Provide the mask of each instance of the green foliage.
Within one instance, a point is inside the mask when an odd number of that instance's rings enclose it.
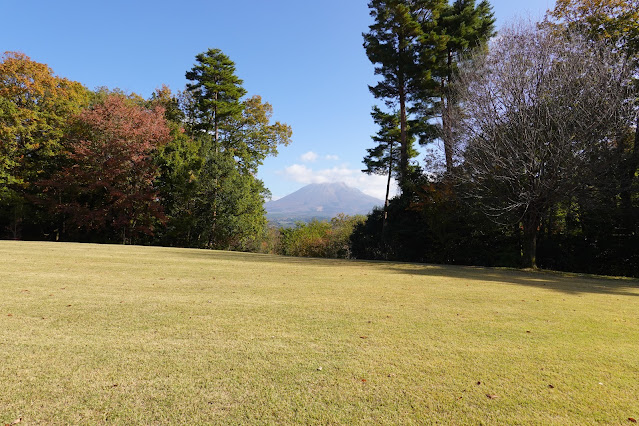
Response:
[[[375,97],[384,101],[387,107],[399,109],[399,176],[400,186],[404,188],[409,166],[411,138],[408,133],[408,125],[411,105],[417,104],[422,96],[432,83],[430,68],[422,63],[425,46],[437,45],[440,41],[436,34],[430,30],[447,2],[443,0],[420,0],[416,1],[394,0],[371,0],[369,4],[370,14],[374,21],[369,27],[369,32],[364,34],[364,45],[368,58],[375,66],[375,74],[381,77],[377,84],[368,88]]]
[[[9,235],[13,238],[21,237],[23,227],[38,221],[37,209],[26,199],[37,195],[37,190],[33,187],[36,181],[49,177],[56,168],[63,153],[62,139],[68,127],[71,117],[88,104],[90,94],[81,84],[53,75],[53,71],[46,65],[33,61],[23,53],[7,52],[0,59],[0,233],[5,226],[10,230]]]
[[[265,212],[263,208],[263,200],[268,193],[262,182],[250,174],[244,174],[236,167],[236,163],[233,157],[217,153],[218,155],[204,155],[204,162],[200,175],[197,192],[195,196],[196,234],[196,246],[223,249],[245,249],[252,239],[257,237],[264,231],[266,224]]]
[[[227,143],[235,158],[239,169],[245,174],[257,174],[258,167],[262,165],[265,158],[269,156],[277,156],[279,145],[287,146],[291,141],[292,131],[290,126],[278,121],[271,124],[272,113],[273,109],[269,103],[263,102],[261,96],[252,96],[242,102],[242,115],[229,120],[225,127]]]
[[[400,126],[400,117],[398,112],[390,114],[383,112],[379,107],[374,106],[371,115],[374,121],[379,127],[378,133],[371,138],[377,145],[372,148],[367,149],[367,154],[363,160],[366,167],[363,171],[369,174],[373,174],[398,176],[399,172],[399,151],[400,135],[401,131]],[[409,146],[409,157],[413,158],[417,156],[417,152],[413,145],[412,140]]]
[[[457,102],[454,98],[453,79],[457,72],[458,63],[465,61],[469,61],[473,50],[484,47],[489,39],[494,35],[494,16],[489,2],[485,0],[476,5],[474,0],[456,0],[451,4],[444,8],[433,32],[439,35],[442,44],[438,50],[426,50],[422,53],[425,57],[426,63],[431,62],[430,67],[433,71],[433,78],[437,84],[430,93],[424,93],[425,98],[422,103],[426,106],[427,115],[431,114],[431,107],[441,118],[441,129],[437,132],[429,132],[423,136],[422,142],[427,142],[429,137],[438,137],[443,139],[447,170],[451,173],[453,166],[454,137],[451,128],[452,112],[457,106]]]
[[[615,46],[624,50],[630,55],[636,55],[639,51],[639,0],[557,0],[554,9],[548,13],[544,24],[553,26],[560,30],[567,29],[584,33],[592,39],[606,39],[611,41]]]
[[[410,184],[406,178],[412,153],[413,136],[418,136],[421,144],[425,144],[439,138],[443,139],[448,170],[452,170],[453,158],[453,140],[450,115],[457,102],[451,97],[450,87],[458,62],[464,59],[470,51],[485,44],[494,33],[494,19],[490,5],[486,0],[477,5],[474,0],[457,0],[450,6],[447,1],[429,0],[414,1],[398,0],[374,0],[369,3],[370,13],[375,20],[368,33],[364,34],[364,46],[369,59],[376,65],[375,74],[382,77],[375,86],[370,86],[370,90],[376,98],[385,100],[386,106],[398,110],[399,120],[399,133],[396,138],[399,145],[398,177],[403,190]],[[441,117],[441,126],[436,126],[432,120],[437,117]],[[372,157],[379,158],[379,148]],[[373,115],[379,116],[379,112],[374,110]]]
[[[271,124],[272,106],[263,102],[258,95],[242,101],[245,91],[241,86],[242,81],[236,76],[234,63],[218,49],[210,49],[206,52],[196,56],[197,64],[186,75],[192,82],[187,85],[187,95],[184,101],[188,134],[198,146],[198,154],[202,161],[202,166],[197,176],[194,193],[190,198],[193,202],[188,240],[198,247],[246,249],[266,230],[266,221],[263,207],[264,197],[270,193],[255,176],[259,167],[267,156],[276,155],[278,146],[290,144],[291,130],[288,125],[278,122]]]
[[[236,118],[241,114],[243,107],[240,100],[247,92],[241,87],[243,81],[235,75],[235,65],[220,49],[211,49],[196,56],[196,63],[191,70],[186,73],[186,78],[191,82],[187,84],[187,91],[193,96],[193,101],[188,111],[187,116],[194,131],[213,132],[214,137],[213,142],[217,144],[219,137],[218,131],[220,126],[225,120]]]
[[[442,178],[431,180],[422,177],[413,179],[416,183],[414,192],[404,194],[391,200],[388,207],[388,217],[384,226],[384,212],[378,209],[374,210],[365,221],[356,227],[351,238],[352,256],[358,259],[368,259],[493,266],[519,266],[518,235],[514,228],[510,229],[502,228],[489,221],[476,207],[463,203],[456,194],[456,188]]]
[[[194,207],[194,196],[197,190],[198,178],[202,165],[202,160],[198,152],[198,145],[185,134],[183,129],[173,122],[169,122],[170,134],[171,139],[167,144],[159,148],[155,155],[155,161],[159,169],[159,175],[155,182],[167,220],[158,237],[161,242],[170,245],[190,245],[190,231],[194,223],[193,211]]]
[[[356,226],[364,222],[365,217],[360,215],[353,216],[339,215],[332,218],[330,222],[313,219],[310,223],[298,222],[293,228],[280,228],[280,245],[279,252],[285,255],[303,257],[344,258],[350,258],[351,253],[350,246],[350,237]]]

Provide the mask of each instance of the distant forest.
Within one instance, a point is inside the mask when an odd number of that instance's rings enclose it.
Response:
[[[371,118],[379,128],[364,158],[365,172],[396,178],[400,192],[366,217],[339,216],[328,222],[299,223],[287,229],[268,227],[263,204],[269,190],[255,176],[264,159],[291,142],[291,127],[272,120],[272,106],[257,96],[248,97],[232,61],[221,51],[213,48],[196,56],[194,66],[186,72],[187,86],[177,94],[163,86],[148,99],[108,88],[89,90],[79,83],[55,75],[49,67],[17,52],[6,52],[0,60],[0,238],[161,245],[266,252],[293,255],[538,268],[639,277],[639,0],[559,0],[541,23],[516,23],[495,33],[493,11],[488,1],[460,0],[370,0],[371,24],[362,45],[374,66],[378,82],[368,88],[379,103],[372,108]],[[442,158],[419,159],[417,145],[441,144]]]

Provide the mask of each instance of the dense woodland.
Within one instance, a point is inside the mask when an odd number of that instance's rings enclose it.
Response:
[[[384,103],[385,110],[374,106],[372,116],[380,129],[365,160],[368,172],[395,174],[403,192],[353,231],[351,251],[354,257],[362,258],[484,265],[524,266],[607,274],[639,276],[639,138],[638,134],[639,2],[635,0],[560,0],[541,23],[517,23],[495,35],[489,2],[457,1],[377,1],[369,2],[373,22],[363,44],[381,79],[370,91]],[[444,162],[422,165],[414,160],[416,143],[425,144],[440,140],[444,148]]]
[[[372,107],[371,118],[380,127],[364,159],[365,171],[397,179],[401,193],[367,217],[338,217],[329,222],[300,223],[291,229],[269,229],[262,204],[269,191],[255,175],[263,160],[291,141],[291,127],[271,119],[272,107],[258,96],[248,97],[231,59],[215,48],[196,56],[193,68],[186,71],[187,87],[176,94],[164,86],[147,99],[107,88],[89,90],[78,83],[55,75],[49,67],[16,52],[6,52],[0,62],[0,238],[144,244],[270,252],[291,255],[543,268],[605,274],[639,276],[639,0],[560,0],[541,23],[517,23],[496,33],[490,2],[466,0],[370,0],[371,26],[363,36],[363,45],[379,79],[369,90],[381,103]],[[417,146],[442,145],[442,159],[419,159]]]
[[[106,88],[90,91],[80,84],[54,75],[52,70],[20,53],[6,52],[0,64],[0,193],[0,229],[7,238],[169,245],[191,247],[251,250],[265,234],[266,224],[262,202],[269,192],[255,175],[266,156],[276,155],[278,146],[289,144],[292,132],[288,125],[271,121],[272,107],[258,96],[247,97],[232,61],[219,50],[212,49],[197,56],[194,67],[185,74],[189,82],[184,92],[173,94],[166,86],[158,90],[148,99]]]

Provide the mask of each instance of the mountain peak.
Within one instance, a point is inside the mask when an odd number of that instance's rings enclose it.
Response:
[[[314,218],[331,218],[341,213],[352,215],[369,213],[374,207],[383,204],[381,200],[367,195],[356,188],[351,187],[342,182],[333,182],[329,183],[316,183],[307,185],[292,193],[278,200],[266,202],[265,207],[269,219],[282,218],[302,220]]]

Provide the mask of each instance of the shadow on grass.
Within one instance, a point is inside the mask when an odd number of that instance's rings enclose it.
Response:
[[[388,266],[393,270],[399,273],[405,274],[458,279],[478,282],[491,282],[540,288],[560,292],[566,294],[580,294],[584,293],[605,294],[624,296],[639,296],[639,280],[631,278],[603,277],[551,271],[518,270],[467,266],[443,265],[394,264]]]
[[[305,266],[335,268],[349,268],[354,267],[360,269],[368,264],[373,268],[380,268],[401,274],[425,276],[435,278],[449,278],[479,282],[492,282],[541,288],[566,294],[579,294],[584,293],[607,294],[626,296],[639,296],[639,279],[627,278],[604,277],[548,271],[536,271],[467,266],[422,264],[378,261],[308,258],[223,251],[215,251],[195,249],[182,254],[191,257],[229,260],[234,261],[279,264],[301,267]]]

